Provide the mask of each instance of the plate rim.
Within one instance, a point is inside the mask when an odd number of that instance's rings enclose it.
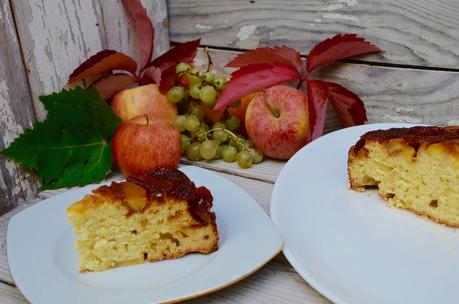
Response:
[[[211,170],[192,165],[186,165],[176,168],[181,171],[194,170],[212,175],[212,177],[217,176],[233,187],[235,187],[248,196],[252,200],[255,207],[270,223],[276,236],[276,248],[271,255],[264,259],[249,271],[245,272],[238,276],[221,284],[208,289],[197,291],[197,292],[169,299],[160,301],[157,303],[173,303],[191,299],[206,295],[225,288],[237,283],[252,275],[268,263],[283,250],[284,243],[279,230],[270,217],[263,209],[255,198],[238,184],[219,174]],[[114,180],[105,180],[96,184],[90,184],[80,187],[72,188],[48,198],[39,201],[13,215],[8,221],[6,237],[6,256],[10,274],[13,279],[15,286],[24,296],[28,301],[32,302],[32,298],[28,288],[22,285],[22,281],[19,285],[16,276],[17,274],[12,269],[9,258],[10,254],[10,248],[11,244],[8,240],[12,237],[10,234],[10,224],[17,220],[17,216],[26,211],[31,212],[29,209],[40,208],[40,203],[55,197],[66,194],[71,191],[78,190],[85,187],[89,187],[92,189],[101,185],[109,184],[114,181],[119,181],[119,179]],[[147,265],[145,263],[138,265]],[[188,173],[184,172],[185,173],[188,177]]]
[[[279,203],[275,203],[275,201],[280,201],[276,198],[279,196],[278,181],[285,178],[286,173],[294,161],[302,152],[304,150],[310,149],[311,145],[317,145],[321,143],[323,139],[330,135],[336,136],[340,133],[346,133],[352,131],[350,130],[363,129],[362,134],[369,131],[379,129],[421,126],[427,126],[424,124],[400,123],[375,123],[373,124],[367,124],[350,127],[337,130],[324,135],[302,148],[291,158],[287,162],[279,174],[274,185],[270,205],[270,214],[272,221],[283,238],[282,230],[279,224],[279,220],[276,208]],[[315,279],[314,275],[303,269],[292,251],[284,240],[284,244],[282,251],[286,258],[298,274],[313,288],[326,298],[334,303],[341,304],[349,304],[341,296],[329,291],[326,287]]]

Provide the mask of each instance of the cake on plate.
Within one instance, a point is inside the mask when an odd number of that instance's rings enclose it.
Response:
[[[459,127],[413,127],[411,128],[397,128],[373,131],[364,134],[356,144],[350,148],[348,159],[348,174],[351,188],[357,191],[364,191],[366,187],[377,187],[380,195],[389,202],[391,206],[409,210],[443,224],[454,227],[459,227]]]
[[[218,234],[215,215],[211,210],[213,198],[208,189],[204,187],[197,187],[185,174],[178,170],[161,168],[139,178],[130,177],[125,182],[116,182],[99,187],[81,200],[74,203],[67,208],[67,218],[72,223],[74,231],[77,237],[76,246],[80,256],[79,271],[102,271],[112,267],[177,258],[191,252],[210,253],[218,249]]]

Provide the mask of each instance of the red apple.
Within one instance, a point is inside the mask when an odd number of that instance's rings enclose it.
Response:
[[[181,154],[181,136],[179,131],[170,120],[164,118],[140,116],[133,119],[123,122],[115,132],[112,143],[112,149],[113,159],[124,175],[129,176],[141,176],[156,168],[162,167],[177,168],[178,166]]]
[[[171,104],[163,94],[159,90],[155,84],[150,84],[129,89],[124,90],[115,95],[112,102],[112,106],[114,113],[124,121],[143,115],[147,115],[152,118],[155,117],[162,117],[174,121],[177,111],[175,105]]]
[[[287,86],[279,85],[266,89],[252,99],[247,108],[245,115],[245,126],[249,137],[255,146],[268,156],[277,159],[288,159],[296,152],[308,142],[310,136],[307,97],[302,92]]]

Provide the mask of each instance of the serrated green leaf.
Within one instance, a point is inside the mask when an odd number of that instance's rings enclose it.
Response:
[[[42,189],[54,189],[64,187],[81,186],[89,183],[98,182],[104,178],[110,170],[112,161],[110,141],[113,134],[121,122],[112,110],[100,96],[96,89],[85,89],[78,87],[72,90],[66,90],[46,96],[39,97],[48,113],[45,121],[36,123],[32,129],[27,129],[24,133],[14,140],[10,146],[1,153],[35,172],[42,181]]]

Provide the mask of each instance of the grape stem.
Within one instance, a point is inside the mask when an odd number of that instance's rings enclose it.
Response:
[[[212,69],[213,65],[213,63],[210,55],[208,49],[207,45],[204,50],[204,51],[206,55],[208,60],[208,64],[206,72],[208,72]]]
[[[206,131],[198,134],[197,136],[202,135],[204,135],[208,140],[208,136],[211,132],[216,131],[223,131],[229,135],[234,142],[242,148],[242,150],[247,151],[249,151],[247,147],[244,145],[243,140],[239,138],[236,134],[229,130],[225,128],[224,128],[216,127],[218,128],[213,128]]]

